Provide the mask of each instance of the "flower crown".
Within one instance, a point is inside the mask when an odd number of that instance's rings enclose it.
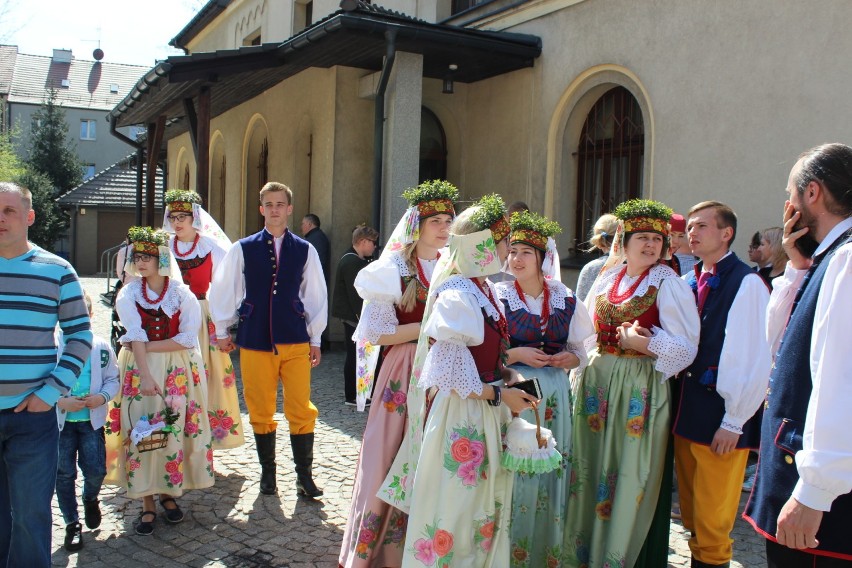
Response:
[[[192,213],[192,205],[195,203],[200,204],[202,201],[200,196],[197,192],[190,190],[176,189],[172,189],[165,192],[164,200],[170,212],[183,212]]]
[[[492,233],[495,243],[502,241],[509,233],[510,229],[509,224],[505,218],[507,209],[503,200],[498,194],[491,194],[483,197],[473,205],[479,208],[470,218],[471,222],[481,230],[490,229]]]
[[[420,220],[442,213],[455,217],[454,202],[458,200],[459,194],[458,188],[449,182],[444,180],[425,181],[416,187],[406,189],[401,196],[408,201],[411,207],[417,206]]]
[[[643,199],[632,199],[617,206],[613,214],[624,223],[624,233],[645,232],[655,232],[668,237],[669,231],[669,220],[672,216],[673,210],[661,202]]]
[[[132,246],[132,251],[157,256],[159,256],[159,246],[167,246],[169,238],[168,234],[161,230],[145,226],[132,226],[128,231],[128,238]]]
[[[538,249],[543,252],[546,251],[548,238],[556,235],[561,232],[561,228],[558,223],[538,214],[527,211],[521,211],[513,214],[510,220],[511,231],[510,244],[523,243]]]

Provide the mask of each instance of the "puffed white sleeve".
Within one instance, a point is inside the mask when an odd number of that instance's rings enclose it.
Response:
[[[596,336],[594,325],[591,317],[589,311],[581,300],[577,297],[575,309],[570,322],[569,333],[566,346],[566,350],[574,354],[579,358],[580,362],[577,368],[581,370],[588,364],[587,344],[594,343]]]
[[[808,405],[803,436],[803,449],[796,454],[797,467],[800,477],[792,496],[809,507],[827,512],[836,498],[852,491],[852,436],[848,436],[849,402],[852,398],[852,383],[849,379],[849,362],[848,351],[849,315],[852,311],[852,245],[844,245],[831,258],[822,281],[814,318],[814,325],[811,345],[810,364],[813,386]]]
[[[761,277],[755,273],[747,275],[742,281],[729,311],[717,374],[717,393],[724,399],[726,412],[720,426],[724,429],[741,435],[744,423],[753,416],[765,398],[771,365],[770,349],[765,336],[767,308],[769,293]]]
[[[665,380],[686,368],[696,358],[700,333],[700,321],[692,290],[686,282],[676,276],[661,280],[657,298],[657,306],[659,311],[660,327],[653,326],[652,331],[653,335],[647,349],[657,357],[655,369],[662,374],[662,379]]]
[[[790,315],[795,296],[807,272],[807,269],[800,270],[793,268],[788,260],[784,274],[772,281],[773,288],[767,305],[766,324],[766,336],[773,360],[777,356],[777,352]]]
[[[354,286],[358,294],[365,300],[356,330],[356,336],[362,337],[371,343],[378,344],[379,338],[383,335],[392,335],[397,331],[398,320],[394,306],[401,300],[402,292],[399,270],[394,263],[383,258],[366,266],[358,273],[354,282]]]
[[[211,314],[216,330],[217,338],[228,338],[228,328],[238,321],[238,309],[245,296],[244,261],[242,247],[239,242],[235,242],[228,251],[219,266],[214,266],[213,280],[210,291],[209,306]]]
[[[120,337],[118,341],[123,345],[127,345],[134,341],[143,342],[148,342],[148,338],[146,333],[142,327],[141,317],[137,309],[133,291],[138,287],[138,280],[121,288],[116,298],[115,305],[116,310],[122,325],[125,329],[125,334]]]
[[[307,260],[303,268],[302,277],[299,293],[299,297],[303,304],[305,312],[307,332],[310,338],[310,345],[319,347],[321,343],[321,336],[327,325],[328,319],[328,290],[318,253],[314,247],[309,243],[309,251]]]
[[[483,385],[476,368],[475,362],[468,346],[480,345],[484,340],[484,319],[476,297],[471,293],[453,289],[448,289],[440,293],[424,326],[424,334],[435,340],[427,355],[418,385],[425,390],[434,386],[445,392],[455,391],[461,398],[466,398],[472,393],[481,394]]]
[[[200,304],[194,295],[186,285],[181,285],[176,291],[180,299],[180,309],[178,333],[171,338],[177,343],[188,349],[198,346],[198,331],[201,327],[202,315]]]

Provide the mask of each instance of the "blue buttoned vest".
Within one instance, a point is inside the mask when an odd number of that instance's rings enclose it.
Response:
[[[798,300],[788,322],[770,379],[770,385],[763,417],[759,464],[755,485],[744,515],[761,534],[774,540],[780,511],[791,496],[799,478],[794,455],[803,448],[803,433],[812,387],[810,351],[814,320],[821,284],[830,259],[838,247],[852,239],[848,233],[836,240],[803,283]],[[812,552],[852,559],[852,492],[836,498],[829,512],[825,513],[816,536],[821,545]],[[848,406],[850,401],[839,401]]]
[[[725,400],[716,392],[716,382],[719,362],[725,338],[725,331],[731,307],[745,277],[755,273],[733,253],[716,263],[716,275],[719,281],[715,288],[711,287],[700,315],[701,328],[699,349],[695,359],[682,375],[682,388],[675,415],[673,430],[674,434],[700,444],[710,444],[725,415]],[[759,437],[750,431],[759,427],[759,418],[747,420],[736,447],[757,447]],[[693,290],[697,290],[695,273],[686,278]]]
[[[274,351],[274,344],[296,344],[309,342],[304,306],[299,296],[303,270],[308,258],[309,244],[289,231],[285,232],[280,251],[280,264],[276,259],[273,236],[264,228],[263,230],[240,240],[244,261],[245,298],[239,309],[239,320],[236,343],[241,347],[254,350]]]

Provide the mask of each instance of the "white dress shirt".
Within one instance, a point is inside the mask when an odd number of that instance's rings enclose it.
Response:
[[[222,339],[228,337],[228,328],[238,321],[238,309],[245,297],[244,257],[241,244],[237,241],[231,247],[220,264],[215,270],[209,300],[211,315],[216,328],[217,338]],[[328,301],[325,280],[318,254],[313,246],[307,243],[309,247],[308,256],[302,271],[302,277],[298,295],[304,306],[307,331],[312,346],[320,346],[321,336],[327,324]],[[273,239],[275,250],[279,252],[285,233]]]

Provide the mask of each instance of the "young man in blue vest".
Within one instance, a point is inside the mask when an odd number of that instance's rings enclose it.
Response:
[[[236,345],[242,348],[240,360],[245,399],[254,431],[261,470],[260,490],[264,495],[277,492],[275,454],[277,424],[274,420],[279,379],[283,385],[284,413],[289,425],[299,495],[314,498],[323,494],[312,479],[314,428],[318,412],[310,399],[310,370],[321,362],[320,337],[327,324],[327,291],[319,258],[314,247],[288,229],[288,222],[293,210],[292,190],[283,184],[269,181],[260,191],[260,211],[265,221],[264,230],[235,242],[216,271],[211,289],[211,314],[214,320],[219,348],[227,352],[235,348],[227,330],[238,321]]]
[[[766,540],[767,561],[770,568],[812,567],[817,568],[852,567],[852,437],[849,433],[850,409],[852,405],[852,377],[849,370],[850,320],[852,313],[852,148],[842,144],[826,144],[804,152],[793,168],[786,187],[789,197],[785,207],[783,245],[790,259],[784,275],[775,280],[768,315],[768,335],[771,340],[782,337],[771,376],[762,425],[761,454],[755,484],[744,516]]]
[[[693,568],[729,566],[732,556],[732,540],[729,535],[734,526],[749,449],[758,446],[759,418],[753,419],[764,398],[771,362],[769,348],[765,334],[765,315],[769,294],[763,279],[729,250],[736,234],[737,217],[731,208],[719,202],[710,201],[697,204],[688,213],[687,233],[692,253],[701,260],[685,278],[694,290],[701,320],[701,331],[697,357],[683,374],[680,398],[674,416],[675,460],[683,525],[692,533],[689,541]]]

